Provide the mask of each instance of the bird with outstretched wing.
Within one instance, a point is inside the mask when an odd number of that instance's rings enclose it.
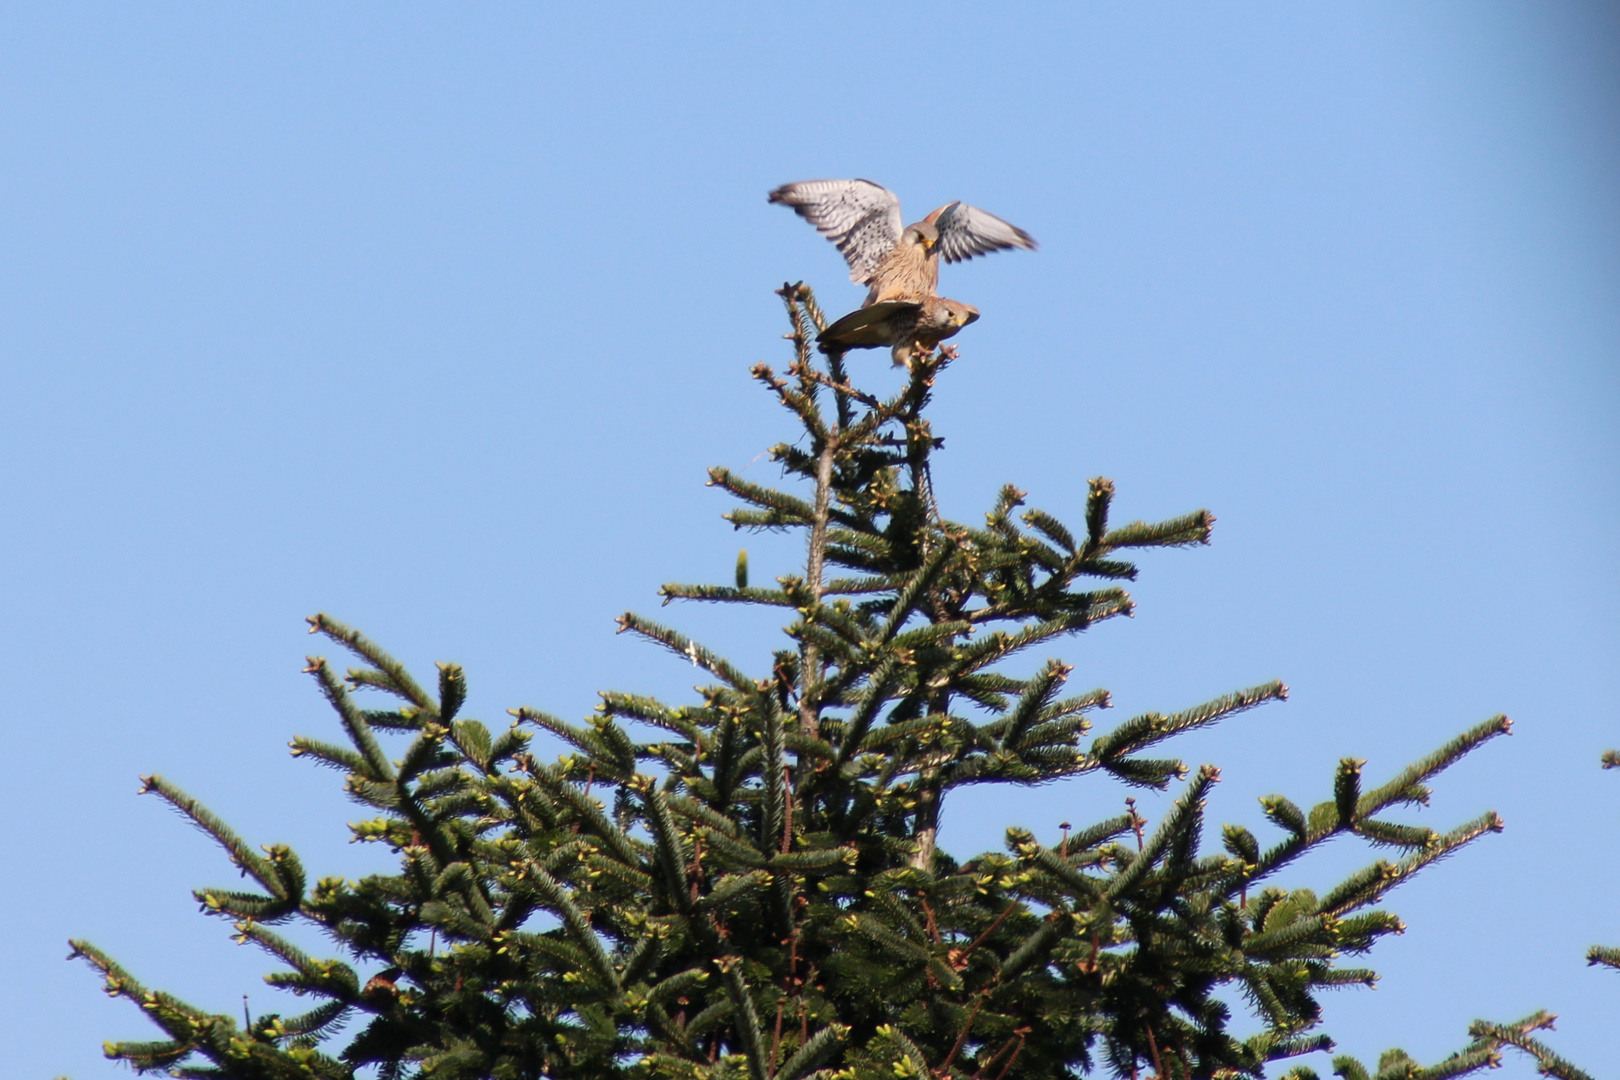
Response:
[[[987,212],[956,200],[940,207],[915,224],[903,226],[898,196],[872,181],[855,179],[803,181],[784,185],[769,193],[768,202],[790,206],[836,245],[849,263],[851,281],[869,286],[863,306],[893,301],[919,303],[937,295],[938,259],[955,262],[998,250],[1014,248],[1036,249],[1036,242],[1023,230]]]

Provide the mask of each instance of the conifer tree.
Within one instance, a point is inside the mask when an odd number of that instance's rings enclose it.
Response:
[[[1375,982],[1371,969],[1345,964],[1403,925],[1381,902],[1393,887],[1502,825],[1490,811],[1441,833],[1400,820],[1447,767],[1510,729],[1505,717],[1486,719],[1412,764],[1364,784],[1362,759],[1343,758],[1309,808],[1280,794],[1261,800],[1272,836],[1228,824],[1209,851],[1204,816],[1220,771],[1188,767],[1165,747],[1178,736],[1287,695],[1275,681],[1176,711],[1144,713],[1093,731],[1108,692],[1068,687],[1070,666],[1035,652],[1132,609],[1133,550],[1207,544],[1214,518],[1203,510],[1157,524],[1113,522],[1114,485],[1091,480],[1081,521],[1071,528],[1006,486],[980,525],[945,519],[930,486],[936,437],[926,408],[956,355],[950,348],[914,355],[900,391],[884,398],[854,386],[842,355],[814,352],[824,320],[808,288],[783,286],[794,358],[783,374],[758,364],[752,374],[795,419],[795,438],[773,448],[792,489],[770,488],[718,467],[709,478],[741,503],[727,516],[736,529],[797,531],[807,539],[803,573],[753,585],[740,558],[734,585],[665,585],[664,601],[767,606],[788,623],[768,667],[747,671],[672,627],[627,613],[619,626],[704,671],[709,682],[685,705],[610,690],[583,724],[520,707],[503,731],[462,716],[465,675],[446,663],[427,687],[359,632],[319,614],[310,629],[356,660],[344,675],[316,656],[306,668],[337,715],[344,742],[295,738],[292,753],[336,769],[368,816],[348,828],[398,855],[396,872],[308,882],[301,860],[282,844],[257,850],[166,778],[143,783],[217,842],[251,886],[197,890],[197,901],[278,964],[266,981],[304,1001],[304,1011],[237,1020],[147,988],[96,947],[78,940],[72,948],[162,1030],[160,1040],[108,1044],[107,1054],[143,1072],[258,1080],[355,1076],[583,1080],[1045,1080],[1082,1075],[1176,1079],[1248,1076],[1333,1044],[1322,1028],[1321,991]],[[937,843],[943,803],[966,785],[1047,783],[1085,775],[1177,794],[1157,822],[1135,812],[1060,830],[1008,829],[1005,850],[958,858]],[[1539,1013],[1513,1025],[1476,1024],[1468,1047],[1427,1069],[1394,1050],[1373,1070],[1341,1057],[1333,1069],[1350,1080],[1459,1077],[1496,1063],[1508,1045],[1527,1050],[1551,1076],[1582,1077],[1531,1037],[1550,1018]],[[1312,888],[1299,879],[1298,860],[1342,836],[1388,853],[1342,881]],[[310,954],[285,927],[319,931],[335,955]],[[1227,1002],[1236,998],[1251,1015],[1238,1035]],[[544,761],[536,735],[565,750]]]

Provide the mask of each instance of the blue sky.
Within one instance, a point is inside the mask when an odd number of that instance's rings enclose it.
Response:
[[[1410,929],[1372,955],[1381,987],[1330,998],[1327,1029],[1363,1056],[1397,1043],[1428,1059],[1458,1046],[1470,1019],[1558,1011],[1557,1046],[1598,1071],[1609,1067],[1620,977],[1583,965],[1586,945],[1620,940],[1620,777],[1597,769],[1598,752],[1620,742],[1620,198],[1620,16],[1601,4],[1450,4],[712,5],[700,12],[607,5],[13,5],[0,12],[0,500],[0,720],[13,748],[1,836],[0,1036],[17,1076],[112,1077],[100,1040],[149,1035],[143,1018],[63,958],[69,935],[92,938],[149,983],[218,1009],[277,1008],[256,956],[197,914],[188,889],[231,878],[216,850],[135,787],[156,770],[195,793],[255,843],[292,842],[315,874],[363,872],[374,855],[346,845],[340,780],[286,756],[288,738],[335,729],[302,668],[304,615],[330,611],[422,670],[439,658],[467,665],[473,714],[495,722],[519,703],[582,716],[603,688],[687,695],[691,670],[611,631],[617,613],[654,607],[660,582],[724,579],[745,542],[761,579],[792,569],[796,546],[733,536],[703,470],[721,462],[771,480],[762,450],[791,432],[745,372],[754,361],[786,362],[775,286],[804,277],[836,312],[859,302],[834,249],[763,196],[776,183],[819,176],[868,176],[899,192],[911,218],[960,197],[1025,226],[1043,246],[944,269],[942,291],[982,309],[934,406],[944,512],[975,521],[1006,481],[1061,518],[1078,518],[1088,476],[1114,477],[1122,519],[1214,510],[1214,545],[1144,558],[1137,612],[1055,650],[1129,712],[1180,707],[1278,676],[1293,698],[1185,742],[1182,754],[1224,768],[1210,818],[1257,824],[1256,795],[1324,798],[1338,757],[1365,756],[1373,780],[1499,710],[1517,726],[1444,779],[1420,821],[1442,827],[1495,807],[1509,827],[1391,896]],[[1093,779],[948,807],[945,844],[959,853],[998,845],[1008,823],[1047,829],[1116,812],[1124,790]],[[732,612],[665,613],[755,667],[774,645],[769,622]],[[1345,848],[1302,870],[1295,883],[1321,886],[1364,856]]]

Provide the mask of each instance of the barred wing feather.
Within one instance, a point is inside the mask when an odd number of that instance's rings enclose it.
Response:
[[[838,247],[850,265],[852,282],[867,283],[884,256],[898,244],[903,230],[899,200],[892,192],[868,180],[815,180],[786,184],[771,192],[767,200],[791,207]]]
[[[956,201],[930,215],[939,233],[938,249],[946,262],[956,262],[993,251],[1017,247],[1032,250],[1037,246],[1033,238],[1023,230],[981,209]]]

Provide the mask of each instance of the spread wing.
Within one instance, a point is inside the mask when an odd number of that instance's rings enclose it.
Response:
[[[771,192],[767,201],[790,206],[836,245],[850,264],[852,282],[866,283],[875,271],[882,258],[898,244],[903,230],[899,201],[893,193],[870,180],[815,180],[786,184]]]
[[[948,262],[956,262],[997,250],[1017,247],[1032,250],[1037,246],[1033,238],[1023,230],[983,210],[958,201],[944,206],[929,216],[939,232],[938,248],[940,255]]]

